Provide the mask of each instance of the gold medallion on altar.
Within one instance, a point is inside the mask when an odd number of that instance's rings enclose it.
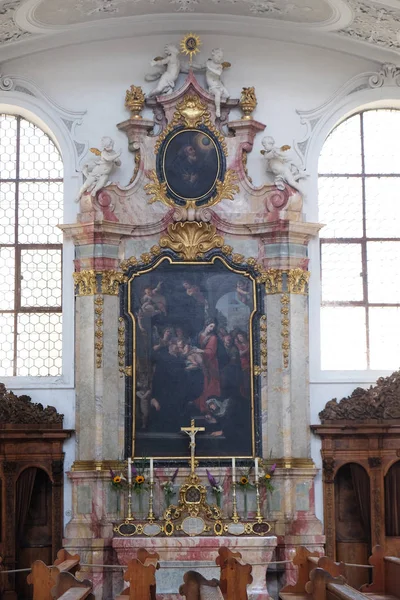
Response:
[[[191,64],[193,56],[200,52],[201,41],[198,35],[193,33],[189,33],[185,35],[180,44],[180,49],[183,54],[189,55],[189,59]]]

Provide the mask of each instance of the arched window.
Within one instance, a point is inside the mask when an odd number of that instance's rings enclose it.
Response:
[[[400,155],[399,149],[400,129],[400,111],[387,109],[365,110],[350,117],[335,128],[324,143],[319,162],[319,221],[326,225],[321,231],[320,243],[322,294],[321,321],[321,369],[326,370],[391,370],[399,367],[400,345]]]
[[[62,222],[63,208],[63,165],[59,151],[48,135],[35,125],[20,116],[0,114],[0,376],[56,376],[61,374],[61,331],[62,327],[61,300],[62,233],[56,226]]]

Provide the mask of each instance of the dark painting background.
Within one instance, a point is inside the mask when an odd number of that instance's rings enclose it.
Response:
[[[251,318],[254,309],[253,282],[248,277],[233,272],[219,260],[213,264],[193,265],[177,265],[164,261],[152,272],[135,276],[130,286],[132,312],[135,318],[134,342],[136,353],[136,365],[134,397],[135,429],[135,456],[186,457],[189,453],[187,436],[180,432],[180,427],[189,425],[192,417],[197,425],[206,427],[206,431],[197,435],[196,455],[215,457],[252,455],[252,424],[251,345],[250,340]]]

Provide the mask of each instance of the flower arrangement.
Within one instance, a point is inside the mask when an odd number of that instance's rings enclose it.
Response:
[[[211,487],[211,490],[216,499],[216,503],[219,508],[221,507],[221,497],[223,490],[222,486],[217,481],[213,475],[206,469],[207,476]]]
[[[237,482],[241,489],[243,490],[252,489],[254,486],[250,482],[250,475],[253,467],[249,467],[247,470],[242,472],[239,477]]]
[[[166,505],[167,507],[170,506],[171,502],[172,499],[176,492],[175,493],[174,487],[174,483],[179,471],[178,467],[174,472],[171,478],[161,483],[161,487],[163,491]]]
[[[110,468],[111,484],[112,488],[118,491],[122,491],[126,486],[127,482],[126,478],[121,474],[123,473],[117,474],[111,469]]]
[[[259,483],[264,486],[266,490],[272,493],[275,489],[271,481],[271,480],[276,468],[276,464],[274,463],[270,468],[268,472],[266,473],[260,478]]]
[[[132,464],[132,485],[133,491],[137,494],[141,494],[143,490],[147,487],[146,479],[144,474],[145,464],[146,459],[142,459],[141,465],[137,467]]]

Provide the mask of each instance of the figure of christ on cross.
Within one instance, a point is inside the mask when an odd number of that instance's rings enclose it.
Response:
[[[195,437],[198,432],[205,431],[205,427],[196,427],[194,418],[193,420],[192,418],[190,427],[181,427],[181,431],[186,433],[189,435],[191,442],[190,440],[191,460],[190,458],[191,466],[191,476],[195,476],[195,449],[196,445],[195,441]]]

